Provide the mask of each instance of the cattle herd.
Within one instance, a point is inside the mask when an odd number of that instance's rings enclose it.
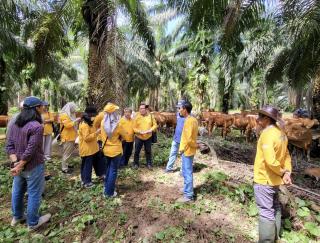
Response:
[[[247,142],[251,142],[259,136],[260,130],[257,121],[257,113],[250,111],[241,111],[241,113],[229,114],[207,110],[194,114],[198,120],[200,127],[205,127],[207,130],[210,137],[214,129],[219,128],[221,129],[221,137],[226,138],[232,129],[240,130],[241,135],[245,136]],[[308,161],[310,153],[310,148],[313,140],[319,144],[320,135],[317,129],[319,126],[319,121],[315,119],[303,118],[284,118],[285,124],[285,131],[288,137],[290,145],[303,151]],[[152,113],[158,124],[160,130],[165,131],[173,131],[176,125],[176,113],[172,112],[163,112],[153,111]],[[6,127],[9,119],[9,116],[0,116],[0,127]],[[58,122],[58,114],[55,114],[55,122]],[[82,113],[77,111],[77,117],[81,117]]]

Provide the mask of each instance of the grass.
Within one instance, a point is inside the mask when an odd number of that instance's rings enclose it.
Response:
[[[41,213],[50,212],[53,216],[50,223],[35,233],[29,233],[23,224],[13,228],[9,226],[11,218],[10,199],[12,180],[8,169],[1,165],[7,160],[3,142],[0,142],[0,242],[80,242],[86,240],[91,243],[96,241],[107,242],[198,242],[202,240],[221,242],[251,242],[257,240],[257,211],[254,201],[252,187],[250,183],[239,184],[237,188],[229,187],[227,182],[234,180],[226,171],[213,170],[205,166],[202,155],[197,157],[198,170],[195,174],[195,179],[197,198],[196,202],[191,204],[182,204],[174,201],[178,196],[178,191],[183,182],[178,172],[171,174],[163,174],[162,169],[167,159],[170,150],[171,140],[159,134],[159,143],[154,146],[155,163],[158,167],[151,171],[144,169],[135,170],[128,168],[120,170],[118,180],[119,197],[107,200],[102,196],[103,184],[94,178],[94,187],[88,190],[82,189],[78,169],[71,178],[60,173],[60,159],[56,158],[46,165],[47,169],[53,176],[51,180],[47,182],[45,193],[41,206]],[[297,232],[288,227],[284,233],[284,239],[288,242],[315,242],[318,224],[307,224],[305,229]],[[302,218],[309,212],[303,207],[308,207],[308,202],[299,201]],[[74,158],[74,164],[79,168],[81,158]]]

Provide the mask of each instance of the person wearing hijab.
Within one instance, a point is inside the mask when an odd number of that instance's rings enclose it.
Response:
[[[81,169],[81,177],[82,183],[85,188],[89,188],[93,186],[92,181],[92,167],[94,167],[97,177],[104,177],[105,172],[105,168],[103,165],[104,161],[100,161],[99,150],[99,146],[97,142],[97,137],[100,133],[100,129],[96,129],[93,124],[95,116],[97,115],[97,111],[95,107],[89,106],[85,110],[85,112],[82,117],[82,121],[79,126],[79,132],[78,130],[79,138],[79,154],[82,160]]]
[[[77,127],[78,121],[82,118],[76,118],[76,112],[77,106],[72,102],[68,102],[62,109],[59,116],[60,130],[61,141],[63,146],[62,165],[62,172],[66,174],[71,174],[71,170],[72,166],[68,166],[67,160],[68,160],[75,149],[75,141],[77,137]]]
[[[102,146],[102,150],[104,155],[106,159],[106,165],[107,167],[106,172],[104,194],[106,198],[115,197],[117,194],[115,190],[115,181],[116,183],[118,169],[123,152],[121,139],[124,135],[124,131],[119,124],[119,120],[120,118],[116,111],[120,108],[113,103],[109,103],[104,107],[104,111],[105,115],[101,123]]]
[[[281,118],[280,112],[274,106],[267,105],[258,110],[258,123],[263,130],[259,138],[257,145],[257,151],[254,164],[254,189],[255,199],[259,212],[259,243],[274,242],[279,239],[281,224],[281,207],[278,196],[280,185],[285,184],[289,185],[292,184],[291,177],[292,166],[291,163],[291,158],[287,147],[288,143],[288,139],[282,129],[284,122]]]

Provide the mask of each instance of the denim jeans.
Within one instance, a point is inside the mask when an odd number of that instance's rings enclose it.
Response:
[[[120,165],[123,166],[127,166],[128,164],[128,162],[131,156],[133,148],[133,142],[129,142],[123,141],[122,144],[123,152],[123,156],[122,154]]]
[[[183,153],[182,158],[182,174],[184,178],[184,187],[183,191],[184,193],[184,197],[188,198],[193,199],[193,194],[194,196],[193,189],[193,162],[194,156],[185,156]]]
[[[173,167],[176,160],[180,144],[181,143],[178,143],[173,140],[172,142],[171,149],[168,162],[166,167],[166,171],[167,169],[168,171],[173,170]]]
[[[28,226],[34,226],[38,224],[39,216],[39,209],[40,207],[42,194],[44,190],[45,181],[44,174],[44,165],[43,163],[28,171],[22,171],[19,176],[14,176],[12,190],[12,207],[13,217],[16,219],[21,219],[24,215],[24,196],[25,192],[28,192],[27,211],[27,222]]]
[[[110,157],[106,156],[106,163],[107,165],[105,183],[104,194],[109,197],[113,196],[115,189],[115,184],[116,182],[118,169],[122,155],[121,154],[119,155],[114,157]]]
[[[100,152],[96,152],[98,153],[88,156],[82,157],[81,172],[81,179],[84,184],[87,184],[92,182],[92,167],[93,167],[97,176],[101,176],[104,175],[106,168],[105,163],[105,159],[104,157],[100,155]]]
[[[136,137],[135,138],[135,148],[134,159],[134,163],[135,165],[139,165],[139,158],[140,152],[142,148],[143,144],[144,145],[146,158],[147,164],[148,165],[152,165],[152,140],[151,136],[150,138],[146,140],[142,140]]]

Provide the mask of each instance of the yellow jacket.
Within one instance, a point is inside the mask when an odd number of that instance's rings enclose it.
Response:
[[[122,117],[119,122],[119,125],[122,129],[124,133],[122,139],[127,142],[133,142],[134,140],[133,122],[133,121],[131,118],[130,120],[124,117]]]
[[[75,141],[75,140],[77,136],[77,132],[75,126],[75,122],[72,121],[66,113],[64,113],[59,116],[60,129],[61,133],[61,141],[64,142],[71,141]],[[62,129],[63,127],[63,131]]]
[[[185,156],[192,156],[196,154],[197,145],[198,129],[198,124],[197,119],[189,115],[185,120],[185,121],[181,137],[181,143],[180,141],[179,151],[184,153]]]
[[[134,132],[138,138],[142,140],[146,140],[150,138],[152,135],[152,133],[144,134],[139,134],[140,131],[145,131],[150,129],[154,132],[157,128],[157,124],[155,119],[153,115],[147,114],[146,116],[142,116],[139,112],[133,120],[133,128]]]
[[[101,126],[101,121],[103,120],[104,116],[104,112],[100,112],[95,118],[93,124],[93,126],[97,129],[99,129]],[[100,132],[97,137],[98,142],[99,141],[102,141],[102,137]]]
[[[269,126],[262,132],[258,141],[257,147],[257,151],[254,166],[254,182],[259,184],[275,186],[283,184],[282,175],[281,170],[287,170],[291,172],[292,168],[291,163],[291,158],[287,148],[288,140],[286,136],[278,127],[274,126]]]
[[[79,138],[79,155],[82,157],[93,155],[99,151],[99,147],[97,141],[97,136],[96,132],[97,130],[94,126],[90,126],[86,123],[85,122],[81,122],[79,126],[79,132],[78,130]]]
[[[107,135],[104,128],[104,118],[101,123],[101,132],[102,142],[103,142],[102,146],[104,146],[103,151],[104,155],[110,157],[115,157],[122,154],[123,153],[122,144],[120,137],[123,137],[124,133],[122,128],[118,125],[115,129],[112,135],[112,137],[111,139],[107,138]]]
[[[46,120],[50,120],[50,123],[44,123],[44,131],[43,135],[51,135],[53,132],[53,128],[52,124],[53,126],[54,117],[52,113],[48,112],[47,112],[42,115],[44,116],[42,116],[44,121]]]

